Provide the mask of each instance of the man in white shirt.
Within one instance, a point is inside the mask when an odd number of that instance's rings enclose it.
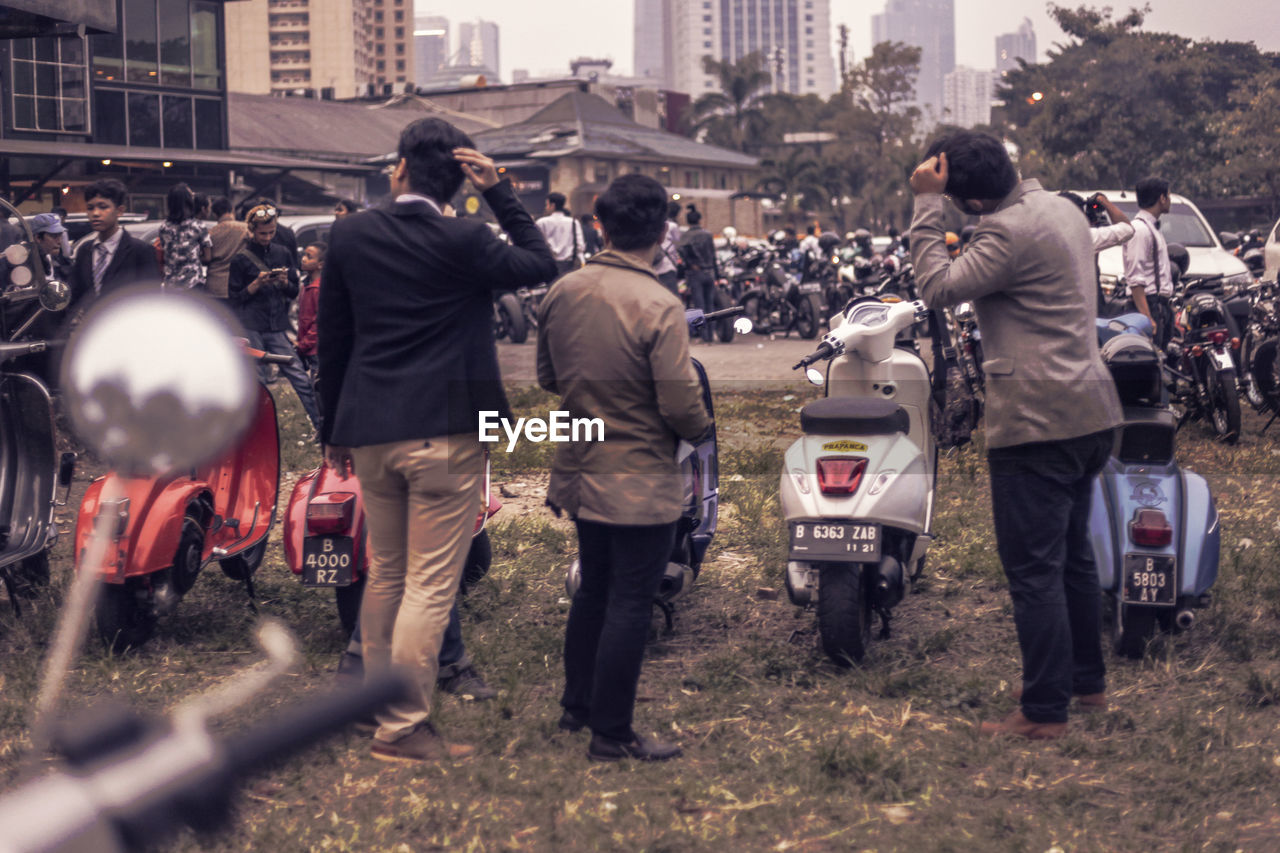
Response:
[[[580,267],[585,260],[583,254],[585,242],[579,222],[565,210],[566,198],[562,193],[553,192],[548,195],[546,203],[546,214],[537,220],[536,224],[551,250],[557,264],[558,276]]]
[[[799,249],[807,254],[811,252],[818,252],[820,247],[820,243],[816,232],[817,230],[815,225],[808,225],[807,230],[806,237],[801,240],[799,244]]]
[[[665,231],[658,250],[654,270],[660,282],[672,293],[678,295],[679,271],[677,267],[678,253],[676,246],[683,232],[677,220],[681,209],[677,202],[671,201],[668,205]]]
[[[1172,330],[1172,313],[1169,302],[1173,294],[1172,276],[1166,240],[1160,232],[1159,217],[1171,210],[1171,202],[1168,182],[1155,176],[1138,181],[1135,190],[1140,211],[1134,218],[1134,235],[1124,247],[1124,276],[1130,287],[1130,296],[1135,309],[1151,319],[1156,328],[1155,341],[1162,349],[1168,341]]]

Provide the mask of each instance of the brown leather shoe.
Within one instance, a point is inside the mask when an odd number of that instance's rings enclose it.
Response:
[[[1064,736],[1067,731],[1067,723],[1047,722],[1041,723],[1028,720],[1020,710],[1016,710],[1002,720],[982,722],[979,731],[984,735],[994,736],[1001,735],[1012,735],[1034,740],[1045,740],[1054,739]]]
[[[438,732],[430,722],[424,722],[407,735],[391,743],[374,738],[371,748],[371,755],[376,759],[392,762],[423,762],[461,759],[469,756],[476,750],[473,746],[448,742]]]
[[[1106,711],[1108,707],[1108,700],[1105,692],[1075,696],[1080,711],[1089,712]],[[1012,689],[1011,694],[1015,700],[1020,702],[1023,692],[1021,687]]]

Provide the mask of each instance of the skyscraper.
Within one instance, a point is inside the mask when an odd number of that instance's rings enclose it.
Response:
[[[499,37],[499,28],[496,23],[480,20],[473,22],[466,22],[459,24],[459,42],[458,61],[454,64],[459,65],[486,68],[492,75],[492,81],[500,78]]]
[[[942,119],[944,78],[955,68],[955,23],[954,0],[887,0],[885,11],[872,17],[873,44],[887,41],[900,42],[921,48],[920,69],[916,85],[916,104],[921,108],[925,124],[930,125]]]
[[[667,88],[670,84],[671,72],[668,60],[672,53],[671,33],[667,23],[671,16],[672,0],[635,0],[633,33],[634,55],[634,76],[648,78],[654,81],[659,88]]]
[[[415,67],[415,83],[424,84],[449,62],[449,19],[439,16],[417,16],[415,20],[414,39]]]
[[[959,66],[944,77],[944,114],[940,119],[945,123],[967,128],[990,123],[995,72]]]
[[[836,90],[829,0],[670,0],[666,29],[671,45],[668,62],[672,75],[672,88],[695,97],[718,89],[718,81],[703,72],[702,57],[708,55],[719,60],[737,61],[752,52],[766,56],[774,91],[828,96]]]
[[[1032,23],[1029,18],[1024,18],[1017,31],[997,36],[995,40],[996,58],[995,67],[996,73],[1002,75],[1006,72],[1019,67],[1017,59],[1022,59],[1029,63],[1035,63],[1037,55],[1036,39]]]

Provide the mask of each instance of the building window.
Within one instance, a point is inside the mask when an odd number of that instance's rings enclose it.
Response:
[[[713,43],[710,41],[704,41],[703,45],[705,50],[706,49],[711,49]]]
[[[704,28],[703,31],[704,36],[711,36],[712,34],[712,28]]]
[[[703,21],[704,22],[709,23],[713,20],[711,15],[703,15],[702,19]]]
[[[671,184],[672,176],[670,167],[666,166],[662,166],[658,168],[657,178],[658,182],[665,186],[670,186]]]
[[[404,14],[403,10],[396,10],[395,13],[395,18],[394,18],[396,22],[404,22]]]
[[[380,56],[384,55],[384,44],[378,43],[375,47],[376,55]]]
[[[609,169],[607,164],[599,164],[594,167],[594,182],[598,184],[605,184],[609,183],[610,179]]]
[[[810,53],[806,53],[806,61],[810,62],[814,61],[814,54]]]
[[[805,34],[808,35],[813,35],[813,28],[811,27],[806,27],[805,30]]]
[[[402,43],[396,43],[396,55],[403,56],[405,52],[405,45]]]
[[[701,173],[697,170],[687,170],[685,173],[685,178],[684,185],[689,188],[696,189],[700,188],[700,183]]]
[[[12,119],[14,129],[60,132],[88,132],[88,72],[84,39],[70,37],[61,38],[18,39],[11,41]]]
[[[804,19],[807,22],[812,22],[813,20],[813,15],[811,14],[805,14]]]
[[[374,12],[374,19],[376,23],[382,23],[384,20],[384,15],[383,11],[379,10]]]
[[[395,27],[395,39],[403,39],[405,31],[403,27]]]
[[[386,65],[385,61],[380,60],[376,62],[376,70],[380,72],[385,71],[385,67]]]
[[[396,60],[396,70],[400,72],[405,71],[405,60]]]
[[[377,27],[375,30],[375,39],[385,39],[385,30],[381,27]]]

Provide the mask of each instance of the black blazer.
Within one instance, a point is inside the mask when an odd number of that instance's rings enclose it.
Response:
[[[483,194],[512,243],[507,246],[479,219],[442,216],[424,202],[390,204],[337,220],[330,234],[317,320],[323,444],[361,446],[455,434],[478,434],[478,412],[489,409],[510,416],[500,378],[493,333],[492,291],[531,285],[554,278],[557,267],[544,238],[506,180]]]
[[[159,283],[160,275],[154,247],[143,242],[124,231],[115,253],[104,274],[99,296],[104,296],[112,291],[138,283]],[[73,304],[83,307],[94,296],[93,275],[93,253],[97,239],[85,242],[76,253],[71,284]]]

